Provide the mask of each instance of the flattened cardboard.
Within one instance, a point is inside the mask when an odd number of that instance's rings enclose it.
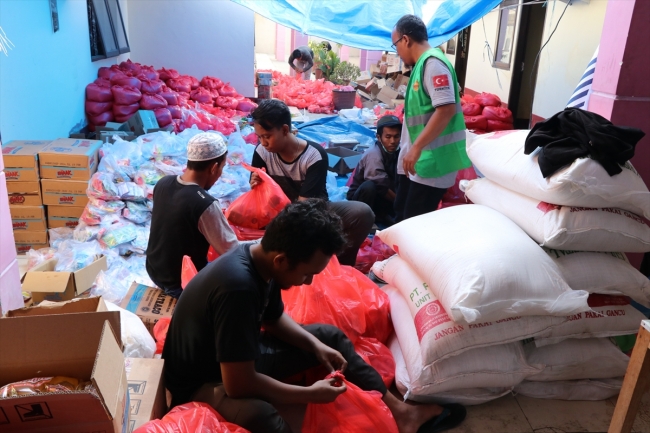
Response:
[[[11,318],[0,320],[0,347],[13,349],[0,351],[0,383],[6,384],[35,377],[66,376],[94,382],[98,397],[84,390],[66,393],[40,394],[28,397],[0,398],[1,429],[3,433],[26,432],[53,433],[57,432],[76,433],[100,432],[113,433],[122,433],[122,427],[128,425],[129,412],[126,408],[128,393],[122,352],[109,322],[105,321],[101,324],[78,324],[78,318],[68,314]]]
[[[9,211],[11,215],[12,223],[12,227],[14,231],[46,231],[45,222],[45,214],[43,206],[9,206]]]
[[[81,269],[74,272],[57,272],[54,270],[57,262],[56,259],[51,259],[34,268],[26,273],[23,279],[23,290],[31,292],[34,303],[36,304],[44,300],[58,302],[72,299],[74,297],[81,294],[90,288],[100,270],[107,271],[107,262],[105,256],[101,256],[91,264]]]
[[[42,178],[49,179],[89,180],[92,175],[96,170],[98,163],[98,152],[102,142],[97,140],[60,138],[50,143],[46,148],[39,152],[39,157],[40,173]]]
[[[88,198],[86,191],[88,185],[88,181],[68,180],[42,179],[41,182],[43,197],[43,204],[47,205],[84,207],[88,202]]]
[[[377,95],[377,99],[391,107],[395,107],[394,106],[392,101],[398,97],[398,92],[392,89],[388,86],[384,86]]]
[[[137,315],[142,321],[153,337],[153,327],[158,320],[164,317],[171,317],[177,301],[175,298],[168,296],[160,289],[139,284],[134,282],[119,306]]]
[[[47,228],[57,228],[61,227],[74,228],[79,224],[79,219],[85,207],[75,206],[47,206]]]
[[[334,171],[339,175],[344,175],[352,172],[362,157],[362,154],[343,147],[326,148],[325,150],[328,155],[328,167],[330,171]]]
[[[14,140],[2,144],[2,154],[5,167],[12,168],[38,168],[38,152],[44,149],[52,141],[36,140]]]
[[[163,377],[164,360],[158,359],[126,358],[124,363],[126,372],[129,391],[130,409],[130,423],[127,431],[130,433],[152,419],[160,419],[167,412],[164,382]]]

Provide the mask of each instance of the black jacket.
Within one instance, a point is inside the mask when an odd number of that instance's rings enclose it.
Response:
[[[638,141],[646,134],[639,129],[622,126],[616,126],[606,119],[597,114],[576,108],[567,108],[544,121],[537,123],[532,129],[526,139],[524,153],[529,155],[538,147],[542,148],[538,160],[542,174],[545,178],[550,176],[560,169],[570,164],[578,158],[590,157],[598,162],[603,166],[610,176],[620,173],[622,165],[634,156],[635,147]]]

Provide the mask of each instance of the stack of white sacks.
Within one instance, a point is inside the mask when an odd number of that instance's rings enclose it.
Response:
[[[384,288],[391,301],[391,314],[396,334],[390,345],[397,364],[396,381],[398,389],[414,401],[477,404],[514,392],[531,397],[584,400],[605,399],[618,394],[629,358],[608,338],[636,333],[644,316],[629,303],[629,297],[646,306],[650,305],[650,281],[630,265],[623,252],[650,252],[650,228],[638,215],[650,218],[650,192],[630,164],[619,175],[610,177],[601,165],[590,159],[581,159],[544,180],[535,156],[522,153],[528,131],[506,131],[468,138],[468,156],[485,177],[460,185],[474,204],[449,208],[407,220],[376,234],[399,254],[373,267],[373,272],[388,283]]]

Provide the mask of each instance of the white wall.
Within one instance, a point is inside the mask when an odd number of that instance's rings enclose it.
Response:
[[[496,9],[483,17],[483,21],[480,20],[472,25],[471,32],[465,88],[478,92],[487,92],[495,94],[504,102],[508,102],[509,91],[512,75],[510,70],[497,69],[492,67],[492,63],[496,44],[496,38],[499,14]],[[491,49],[489,56],[485,45],[486,37]],[[511,52],[515,52],[517,46],[514,46]],[[484,21],[485,27],[485,31],[483,25]]]
[[[233,85],[239,93],[248,96],[254,96],[254,12],[233,2],[225,0],[212,1],[192,0],[129,0],[129,31],[131,46],[131,59],[136,62],[161,67],[177,69],[181,74],[193,75],[200,80],[205,75],[215,76]]]
[[[6,56],[0,52],[0,131],[4,142],[15,139],[52,139],[67,136],[71,128],[85,118],[84,108],[85,86],[95,80],[98,67],[114,64],[128,58],[128,54],[96,62],[91,62],[86,0],[58,0],[60,31],[53,33],[48,0],[0,0],[0,25],[15,46]],[[126,20],[127,10],[122,0],[121,7]]]
[[[607,0],[591,0],[588,5],[582,2],[575,2],[568,7],[556,31],[540,56],[536,90],[533,106],[533,113],[542,117],[547,118],[564,109],[569,99],[585,70],[599,43],[605,16]],[[551,7],[547,7],[544,36],[542,41],[545,42],[558,21],[565,4],[558,1],[553,12]],[[550,29],[551,15],[553,15]]]
[[[274,58],[276,53],[276,23],[258,14],[254,14],[255,38],[255,53],[261,53],[266,54]]]

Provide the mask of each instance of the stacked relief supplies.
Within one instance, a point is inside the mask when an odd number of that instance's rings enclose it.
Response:
[[[605,399],[618,393],[629,359],[610,341],[610,337],[635,334],[644,316],[630,304],[630,299],[646,306],[650,305],[650,281],[629,264],[625,252],[650,252],[650,228],[643,219],[650,217],[650,192],[630,163],[622,160],[614,168],[606,161],[604,165],[596,156],[579,158],[567,165],[549,170],[553,149],[534,149],[533,130],[490,134],[468,141],[468,155],[485,178],[465,182],[461,187],[472,202],[492,208],[513,221],[540,246],[557,267],[565,281],[573,290],[589,292],[590,311],[568,315],[567,321],[535,336],[524,345],[527,363],[545,365],[543,372],[528,377],[514,388],[516,392],[530,397],[587,400]],[[636,133],[637,141],[644,135]]]

